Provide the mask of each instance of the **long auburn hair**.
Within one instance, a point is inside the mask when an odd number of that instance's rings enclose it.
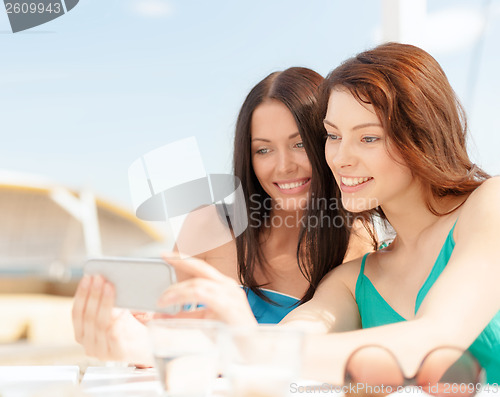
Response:
[[[271,199],[259,183],[252,166],[251,141],[251,121],[254,110],[266,100],[278,100],[289,109],[295,120],[309,160],[312,166],[311,191],[315,192],[315,197],[339,197],[338,187],[330,174],[324,155],[325,133],[318,105],[318,89],[324,78],[310,69],[299,67],[293,67],[281,72],[273,72],[257,84],[250,92],[243,103],[237,120],[234,144],[234,156],[233,160],[234,174],[241,180],[248,217],[248,226],[244,232],[236,237],[238,272],[241,283],[263,299],[272,303],[259,289],[260,285],[256,281],[254,275],[257,266],[263,266],[264,271],[267,263],[261,247],[264,221],[270,212],[264,203]],[[314,233],[320,226],[306,227],[301,231],[297,248],[297,260],[301,271],[309,282],[310,286],[302,298],[300,303],[310,300],[317,286],[326,273],[342,262],[346,252],[349,238],[349,230],[343,223],[341,227],[333,227],[322,233]],[[340,216],[338,209],[325,208],[322,214],[326,217]],[[308,220],[323,210],[309,208],[305,216]],[[319,239],[311,241],[310,234],[317,234]],[[257,199],[260,205],[255,206]],[[305,225],[312,224],[306,221]]]
[[[419,179],[425,191],[426,205],[434,215],[445,215],[451,212],[439,213],[435,207],[435,199],[450,195],[461,196],[471,192],[490,176],[469,159],[466,144],[468,130],[465,112],[440,65],[430,54],[415,46],[390,42],[360,53],[344,62],[327,76],[320,90],[322,114],[326,114],[328,100],[332,90],[343,88],[348,90],[361,103],[371,104],[390,140],[402,156],[415,177]],[[379,207],[376,212],[385,219],[383,212]]]

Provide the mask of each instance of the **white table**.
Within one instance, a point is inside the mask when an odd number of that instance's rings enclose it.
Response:
[[[78,388],[80,371],[78,366],[0,366],[0,397],[48,396],[71,396],[73,391]]]
[[[97,396],[115,397],[126,396],[149,397],[157,397],[162,395],[161,385],[158,380],[157,374],[155,368],[141,369],[137,369],[133,367],[88,367],[81,381],[80,387],[86,395]]]
[[[133,367],[88,367],[80,382],[80,372],[78,366],[0,366],[0,397],[123,397],[131,396],[138,397],[162,397],[162,390],[155,369],[137,369]],[[318,390],[312,393],[306,386],[312,383],[297,382],[297,386],[301,386],[301,393],[296,386],[294,391],[290,390],[289,396],[329,395],[339,397],[343,395],[333,392],[322,392]],[[217,391],[213,397],[230,396],[227,392],[227,383],[222,379],[218,379],[216,385]],[[425,393],[408,391],[400,393],[392,393],[392,397],[427,397]],[[475,397],[500,397],[500,388],[494,393],[492,387],[489,392],[484,391]]]

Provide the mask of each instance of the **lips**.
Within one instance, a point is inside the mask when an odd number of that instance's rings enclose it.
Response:
[[[341,177],[342,184],[349,187],[354,187],[366,182],[374,178],[370,177]]]
[[[305,184],[310,180],[308,179],[304,180],[290,183],[276,183],[280,189],[291,189],[296,188]]]
[[[308,187],[311,178],[302,178],[304,179],[290,180],[291,181],[274,182],[274,185],[278,187],[280,191],[291,194],[300,192]]]
[[[363,189],[375,179],[372,177],[352,177],[340,176],[340,182],[339,187],[343,193],[355,193]]]

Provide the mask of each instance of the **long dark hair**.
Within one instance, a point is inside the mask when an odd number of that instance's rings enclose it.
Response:
[[[251,144],[251,121],[254,110],[266,100],[273,99],[281,102],[289,109],[295,120],[306,152],[312,167],[311,192],[316,192],[309,201],[321,198],[328,200],[333,197],[340,197],[338,187],[331,175],[324,156],[325,133],[317,99],[318,89],[324,78],[308,68],[293,67],[284,71],[272,73],[262,80],[250,91],[243,104],[237,120],[234,145],[234,157],[233,161],[234,173],[241,181],[246,203],[248,218],[248,228],[236,238],[238,272],[241,283],[263,299],[270,301],[259,289],[260,285],[255,280],[254,273],[257,266],[265,266],[267,262],[261,247],[264,220],[269,216],[269,208],[262,204],[271,200],[259,182],[252,167]],[[300,269],[310,284],[308,289],[302,298],[301,303],[311,299],[320,281],[329,271],[342,262],[346,252],[349,238],[349,231],[344,221],[341,225],[325,228],[323,222],[343,217],[335,205],[309,205],[303,220],[304,227],[301,231],[297,248],[297,259]],[[260,205],[256,206],[256,197]],[[319,233],[321,226],[323,231]]]
[[[437,61],[428,53],[415,46],[397,43],[386,43],[364,52],[346,61],[328,75],[321,88],[321,104],[323,116],[326,112],[328,99],[332,90],[342,87],[348,90],[362,103],[371,103],[389,138],[404,159],[414,176],[420,180],[426,192],[426,203],[430,211],[436,215],[445,215],[449,213],[438,213],[434,204],[436,199],[450,195],[459,196],[466,195],[478,187],[489,175],[469,160],[466,146],[467,136],[467,123],[464,111],[444,72]],[[378,213],[383,219],[385,216],[379,207]]]

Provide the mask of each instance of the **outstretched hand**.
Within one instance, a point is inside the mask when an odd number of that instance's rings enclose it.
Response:
[[[175,315],[132,313],[129,310],[114,308],[115,292],[113,285],[100,276],[84,276],[76,291],[72,312],[75,340],[83,346],[86,354],[105,361],[117,361],[139,363],[147,365],[152,363],[147,329],[145,323],[153,318],[164,317],[187,318],[204,318],[215,319],[233,325],[256,325],[257,323],[249,305],[244,290],[231,278],[224,275],[202,260],[193,258],[182,259],[170,254],[164,256],[165,261],[171,263],[178,271],[193,277],[170,286],[163,294],[158,303],[158,306],[199,304],[203,307],[193,311],[183,311]]]
[[[250,307],[244,290],[231,278],[224,275],[201,259],[193,258],[181,259],[177,254],[163,254],[163,259],[172,265],[179,271],[189,275],[194,278],[171,285],[163,294],[158,302],[158,306],[179,305],[184,305],[196,303],[204,306],[192,312],[185,312],[186,316],[215,319],[233,325],[256,325],[257,323]]]
[[[115,294],[114,286],[98,275],[96,276],[84,276],[77,289],[74,300],[72,315],[75,339],[83,346],[86,354],[107,361],[118,361],[138,363],[147,365],[152,363],[148,338],[148,332],[146,326],[135,318],[128,310],[114,308]]]

